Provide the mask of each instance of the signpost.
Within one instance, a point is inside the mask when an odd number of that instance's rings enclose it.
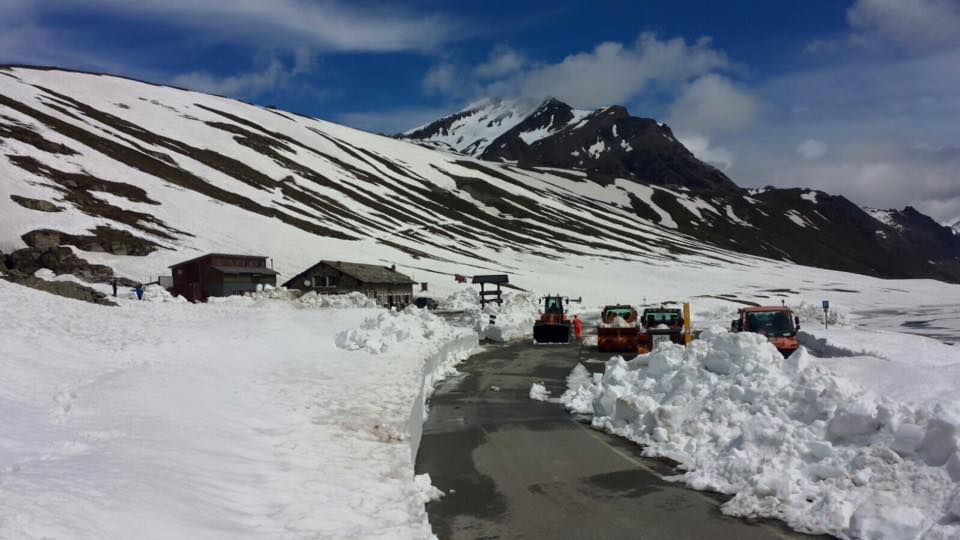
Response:
[[[824,319],[825,329],[828,329],[828,320],[829,302],[828,300],[824,300],[823,299],[822,304],[824,315]]]

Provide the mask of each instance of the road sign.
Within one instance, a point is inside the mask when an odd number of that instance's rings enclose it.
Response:
[[[823,299],[822,304],[824,315],[824,321],[825,329],[828,329],[828,320],[829,302],[828,300],[824,300]]]
[[[822,303],[823,310],[825,311],[829,310],[829,301],[827,300],[823,300]]]

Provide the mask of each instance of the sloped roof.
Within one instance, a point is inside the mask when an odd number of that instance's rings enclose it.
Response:
[[[414,284],[415,282],[410,277],[384,266],[378,265],[367,264],[336,261],[321,261],[320,264],[325,264],[355,278],[364,283],[379,284]]]
[[[409,277],[403,274],[381,265],[366,264],[337,261],[322,260],[287,281],[283,286],[293,287],[308,276],[318,266],[325,264],[364,283],[371,284],[415,284],[416,282]]]
[[[249,259],[258,259],[265,260],[269,257],[257,255],[236,254],[214,253],[209,253],[169,266],[169,268],[174,268],[195,262],[204,259],[214,257],[229,258],[242,259],[240,258]]]
[[[280,275],[275,270],[264,267],[252,267],[230,266],[212,266],[211,268],[224,274],[240,274],[263,275]]]

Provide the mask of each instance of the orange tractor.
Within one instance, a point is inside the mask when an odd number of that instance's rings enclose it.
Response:
[[[671,342],[682,345],[686,343],[687,331],[689,317],[680,309],[662,307],[644,309],[641,319],[641,324],[644,331],[638,335],[637,350],[641,354],[656,350],[662,344]]]
[[[638,317],[637,310],[630,305],[606,305],[601,312],[601,318],[597,330],[597,346],[599,352],[637,352],[638,336],[641,330],[637,323]]]
[[[546,296],[540,299],[544,306],[540,319],[535,321],[533,329],[535,343],[570,343],[572,322],[565,313],[565,306],[569,304],[571,298],[556,295],[554,296]],[[574,299],[575,303],[581,299]]]
[[[738,318],[731,322],[731,332],[752,332],[764,335],[786,358],[800,347],[797,337],[797,332],[800,326],[799,318],[794,316],[791,310],[785,306],[759,306],[738,309]]]

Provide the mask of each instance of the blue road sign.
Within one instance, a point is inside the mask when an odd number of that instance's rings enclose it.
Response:
[[[823,310],[825,311],[829,310],[829,301],[825,300],[823,300],[822,303]]]

